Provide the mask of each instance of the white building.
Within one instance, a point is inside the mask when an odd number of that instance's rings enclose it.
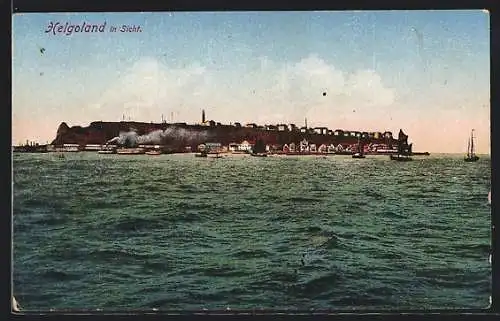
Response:
[[[63,146],[61,147],[55,148],[56,151],[61,152],[79,152],[80,150],[79,145],[77,144],[63,144]]]
[[[307,140],[305,139],[300,142],[300,146],[299,148],[300,152],[308,152],[309,150],[309,144]]]
[[[245,141],[242,142],[239,146],[239,150],[242,151],[251,151],[253,146],[253,145],[249,143],[249,142],[245,140]]]
[[[230,144],[229,144],[228,148],[230,152],[234,152],[239,150],[239,147],[240,145],[236,143],[232,143]]]
[[[222,145],[219,143],[206,143],[205,146],[207,150],[207,152],[221,152],[222,150]]]

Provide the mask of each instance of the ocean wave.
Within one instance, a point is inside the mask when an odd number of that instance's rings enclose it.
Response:
[[[317,233],[325,231],[324,228],[316,225],[312,226],[308,226],[304,228],[303,228],[306,232],[311,233]]]
[[[72,273],[55,270],[50,270],[39,274],[40,277],[53,281],[62,281],[77,280],[82,279],[83,276],[75,273]]]
[[[474,253],[478,255],[484,256],[490,253],[492,249],[492,245],[488,242],[489,243],[466,243],[453,245],[452,248],[465,254]]]
[[[60,228],[66,228],[62,225],[70,220],[66,217],[43,217],[41,218],[33,221],[32,224],[36,225],[49,226],[60,226]]]
[[[101,249],[97,250],[91,250],[86,254],[88,258],[95,259],[99,261],[121,261],[131,259],[135,260],[137,262],[140,260],[144,260],[150,258],[154,258],[154,255],[142,253],[140,253],[126,249]]]
[[[167,261],[164,260],[158,261],[158,259],[153,259],[155,260],[147,260],[142,264],[142,268],[144,272],[148,273],[155,272],[163,272],[172,268],[172,264]]]
[[[322,201],[322,198],[318,197],[313,197],[294,196],[286,198],[285,202],[298,203],[303,203],[307,204]]]
[[[402,219],[407,217],[407,215],[405,215],[403,211],[391,210],[385,210],[382,215],[389,218]]]
[[[242,259],[253,258],[261,258],[268,257],[274,255],[271,252],[264,249],[241,249],[234,252],[236,253],[231,254],[233,257]]]
[[[260,274],[258,278],[249,286],[250,289],[259,290],[257,291],[267,290],[274,291],[289,287],[295,284],[299,279],[298,270],[298,265],[296,268],[290,267],[283,269],[270,270]]]
[[[304,282],[297,284],[297,288],[300,289],[300,294],[309,298],[315,298],[322,294],[329,293],[333,288],[337,287],[342,280],[342,276],[339,272],[332,271],[310,279]]]
[[[339,298],[330,301],[330,306],[337,307],[344,309],[353,309],[357,310],[370,309],[394,309],[394,302],[384,297],[377,296],[365,294],[354,293],[351,295],[344,295]]]
[[[379,252],[377,252],[376,257],[382,259],[391,260],[389,261],[396,260],[400,260],[404,258],[405,257],[405,253],[403,251],[389,248],[383,246],[383,250]]]
[[[56,260],[58,259],[73,260],[81,258],[83,252],[71,242],[66,243],[62,243],[40,250],[40,254],[49,258]]]
[[[158,221],[157,219],[130,218],[129,219],[125,219],[121,221],[119,221],[114,224],[112,224],[112,228],[121,231],[136,231],[146,229],[152,229],[157,225]]]

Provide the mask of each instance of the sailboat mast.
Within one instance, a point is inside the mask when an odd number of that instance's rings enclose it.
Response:
[[[468,141],[467,150],[467,155],[469,158],[470,154],[470,141],[471,141],[469,137]]]
[[[474,135],[473,137],[474,128],[471,132],[471,154],[473,157],[474,153]]]

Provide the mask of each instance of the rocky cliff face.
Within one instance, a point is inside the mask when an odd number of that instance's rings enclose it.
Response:
[[[91,144],[104,144],[109,140],[117,136],[122,132],[134,131],[141,135],[145,134],[151,131],[162,129],[163,124],[153,124],[133,122],[92,122],[88,127],[74,126],[69,128],[67,124],[63,122],[59,127],[56,134],[56,138],[52,141],[51,145],[74,144],[78,144],[82,145]]]
[[[283,145],[293,142],[298,143],[305,138],[311,143],[320,144],[357,144],[358,137],[339,135],[324,135],[313,133],[302,133],[298,131],[271,131],[262,129],[230,126],[224,125],[210,127],[198,125],[176,124],[164,124],[132,122],[92,122],[88,127],[74,126],[70,128],[64,121],[58,128],[56,138],[52,141],[52,145],[73,144],[85,145],[90,144],[104,144],[113,139],[117,143],[127,141],[127,145],[142,144],[159,144],[182,148],[189,146],[194,148],[204,142],[217,142],[226,145],[233,143],[240,143],[245,140],[253,143],[259,138],[267,144]],[[363,139],[363,144],[376,143],[386,143],[397,145],[397,139],[388,139],[382,138],[369,138]],[[121,139],[117,139],[125,135],[130,135]]]

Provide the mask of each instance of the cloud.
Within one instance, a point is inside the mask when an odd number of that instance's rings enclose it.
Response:
[[[168,115],[173,112],[177,121],[197,122],[202,108],[206,109],[208,118],[226,123],[235,122],[254,122],[258,120],[269,123],[288,122],[302,122],[305,116],[309,118],[310,124],[338,122],[339,118],[346,117],[353,109],[364,110],[389,106],[395,101],[395,90],[385,87],[380,76],[369,70],[361,70],[349,75],[316,55],[312,54],[298,61],[292,62],[277,62],[264,57],[258,57],[257,68],[240,73],[224,70],[208,69],[198,63],[175,69],[169,68],[153,58],[145,58],[138,61],[108,88],[98,100],[91,103],[94,108],[89,105],[89,113],[99,113],[99,118],[117,119],[123,113],[134,119],[143,121],[158,120],[161,114]]]
[[[155,120],[159,118],[161,111],[166,112],[165,106],[174,105],[182,101],[184,95],[188,94],[191,95],[196,94],[197,88],[203,85],[203,75],[206,69],[198,64],[194,64],[183,68],[175,69],[168,69],[158,61],[152,58],[146,58],[136,62],[101,95],[97,101],[89,105],[89,109],[93,109],[101,114],[105,113],[108,118],[115,118],[123,113],[128,117],[138,120],[150,119],[152,116]]]

